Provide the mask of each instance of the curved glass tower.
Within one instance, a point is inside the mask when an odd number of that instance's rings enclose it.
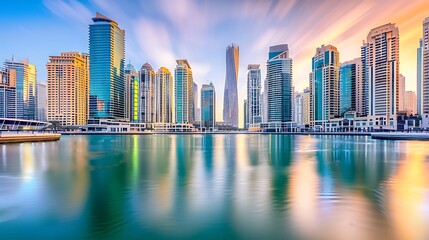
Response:
[[[98,13],[92,19],[94,23],[89,26],[89,43],[90,65],[90,118],[95,119],[105,118],[112,119],[121,119],[125,118],[125,103],[124,90],[125,86],[124,73],[125,43],[125,31],[119,28],[116,22]]]
[[[236,44],[232,44],[226,47],[226,73],[224,94],[224,98],[223,119],[225,123],[230,124],[234,127],[238,127],[238,98],[237,83],[238,79],[239,57],[239,48]]]

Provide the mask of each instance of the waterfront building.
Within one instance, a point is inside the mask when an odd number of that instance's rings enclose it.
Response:
[[[399,103],[398,107],[399,111],[401,111],[405,110],[404,101],[405,103],[405,77],[401,74],[400,73],[398,80],[399,80],[398,87],[399,88],[398,93]]]
[[[15,83],[16,109],[16,118],[20,119],[31,120],[35,120],[37,117],[37,108],[36,85],[36,69],[35,65],[29,64],[28,59],[26,59],[20,62],[10,61],[4,61],[4,68],[10,72],[11,82]]]
[[[310,121],[317,126],[319,123],[339,116],[339,71],[340,67],[339,54],[337,48],[331,45],[322,45],[321,47],[316,49],[316,53],[312,60],[312,71],[310,74],[311,99],[310,104]]]
[[[215,127],[216,107],[216,94],[214,85],[212,83],[208,84],[203,84],[201,90],[201,127],[203,131],[213,131]]]
[[[364,100],[365,102],[363,91],[364,93],[364,87],[362,79],[362,62],[361,58],[356,58],[356,59],[342,63],[340,67],[340,79],[339,83],[340,99],[340,115],[343,116],[346,112],[350,111],[357,112],[359,116],[366,115],[363,111]]]
[[[193,77],[191,68],[189,63],[185,58],[180,60],[176,60],[177,64],[175,70],[174,84],[175,96],[175,119],[176,123],[187,123],[191,124],[194,122],[193,101],[194,103],[193,92]]]
[[[418,51],[418,70],[417,74],[418,74],[417,78],[419,82],[417,87],[419,98],[418,100],[419,104],[419,112],[421,112],[421,115],[429,115],[429,17],[423,21],[423,34],[422,38],[420,42],[420,47]]]
[[[267,88],[268,90],[267,82],[268,82],[266,77],[264,80],[264,90],[262,94],[262,122],[268,122],[268,99]]]
[[[156,98],[155,113],[155,122],[160,123],[172,123],[173,121],[172,117],[173,109],[172,110],[173,102],[172,104],[173,96],[173,79],[170,71],[164,67],[160,67],[156,73],[156,81],[155,94]]]
[[[232,44],[226,47],[226,73],[224,93],[223,119],[225,124],[230,124],[234,127],[238,127],[238,94],[237,85],[238,81],[239,61],[239,48],[236,44]]]
[[[267,63],[267,78],[266,82],[267,104],[267,122],[288,122],[292,121],[292,83],[293,79],[292,72],[292,60],[289,56],[288,44],[283,44],[281,45],[271,46],[269,49],[269,55]]]
[[[87,54],[83,54],[76,52],[65,52],[60,54],[60,56],[50,56],[49,61],[46,65],[47,71],[47,120],[57,122],[63,125],[85,125],[88,119],[89,109],[88,101],[89,97],[89,76],[88,67],[89,57]]]
[[[293,106],[294,109],[293,114],[293,122],[297,123],[298,124],[302,124],[303,122],[303,94],[298,92],[295,92],[293,98],[294,103]]]
[[[248,68],[247,79],[247,107],[246,109],[247,113],[246,117],[247,121],[245,127],[248,128],[247,125],[261,123],[262,121],[262,110],[261,87],[261,72],[259,64],[249,64],[247,70]]]
[[[93,24],[89,25],[89,35],[90,75],[90,99],[89,104],[90,114],[90,118],[97,119],[125,119],[125,88],[124,68],[125,52],[125,31],[121,29],[115,21],[106,17],[97,12],[96,17],[92,18]]]
[[[46,122],[47,120],[47,84],[43,82],[38,82],[36,85],[37,105],[37,121],[42,121]]]
[[[368,86],[368,115],[373,116],[377,116],[381,126],[387,126],[392,127],[395,123],[395,115],[399,108],[399,31],[395,24],[387,24],[382,26],[372,29],[367,36],[367,41],[363,43],[361,55],[363,60],[364,75],[365,81]]]
[[[411,112],[409,113],[413,115],[417,114],[417,97],[415,92],[413,91],[405,91],[404,100],[404,110],[407,112]]]
[[[193,83],[193,107],[192,109],[194,113],[194,122],[198,122],[201,121],[201,113],[199,113],[198,102],[198,86],[194,81]]]
[[[249,112],[248,103],[247,99],[244,99],[243,104],[243,108],[244,114],[243,119],[244,127],[242,128],[247,129],[249,128],[249,119],[248,121]]]
[[[152,67],[148,62],[142,65],[139,73],[140,79],[140,91],[141,95],[140,96],[140,122],[146,123],[150,123],[155,121],[155,87],[156,75]]]
[[[17,118],[16,101],[16,70],[12,69],[6,69],[0,68],[0,118]]]
[[[141,90],[140,85],[139,75],[132,64],[129,63],[125,68],[124,74],[125,78],[125,94],[124,92],[125,100],[125,119],[131,122],[137,123],[140,122],[141,111],[140,106],[141,101],[140,94]]]
[[[301,93],[302,97],[302,124],[309,125],[310,123],[310,107],[311,95],[311,91],[309,88],[305,88],[307,89],[304,89],[303,93]]]

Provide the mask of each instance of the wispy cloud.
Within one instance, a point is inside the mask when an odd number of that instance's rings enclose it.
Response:
[[[53,13],[58,16],[65,19],[71,19],[82,24],[86,24],[90,23],[92,14],[90,10],[86,6],[79,2],[75,0],[43,0],[44,5]]]

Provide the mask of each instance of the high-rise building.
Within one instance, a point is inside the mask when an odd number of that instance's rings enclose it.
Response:
[[[423,35],[421,45],[420,61],[420,65],[419,66],[421,70],[420,72],[421,82],[420,87],[421,85],[421,98],[418,100],[420,101],[422,114],[426,114],[425,115],[429,114],[429,17],[423,21]]]
[[[303,122],[303,94],[298,92],[295,92],[293,98],[294,103],[293,106],[294,109],[293,114],[293,122],[297,123],[298,124],[302,124]]]
[[[244,125],[244,129],[248,129],[249,127],[249,112],[248,103],[247,99],[244,99],[243,103],[244,109],[243,108],[244,114],[243,121]]]
[[[12,69],[4,69],[0,68],[0,118],[17,118],[17,112],[16,105],[17,107],[16,98],[16,70]]]
[[[256,124],[262,122],[262,110],[261,87],[261,72],[259,64],[249,64],[247,70],[248,68],[247,79],[247,114],[246,118],[248,119],[247,124]],[[249,126],[244,126],[247,128]]]
[[[99,119],[99,118],[110,119],[125,119],[125,86],[124,71],[125,49],[125,31],[119,28],[118,23],[97,12],[96,17],[92,18],[93,22],[89,27],[90,83],[90,100],[89,104],[90,112],[90,118]]]
[[[267,122],[292,122],[292,85],[293,80],[292,71],[292,60],[289,56],[288,44],[283,44],[281,45],[271,46],[269,49],[269,55],[267,63],[267,77],[266,81],[267,105]]]
[[[193,83],[193,107],[194,117],[194,121],[200,121],[201,115],[199,112],[198,103],[198,86],[194,81]]]
[[[14,60],[10,61],[5,61],[4,68],[11,73],[11,82],[14,82],[16,87],[16,118],[20,119],[33,120],[37,120],[37,110],[36,87],[36,67],[33,65],[28,63],[28,60],[24,60],[20,62],[16,62]]]
[[[266,77],[264,80],[264,90],[262,94],[262,121],[263,123],[267,123],[268,121],[268,93],[267,95],[268,84],[267,86],[268,81]]]
[[[141,94],[140,88],[140,84],[139,75],[132,64],[129,63],[125,68],[124,77],[125,75],[125,94],[124,92],[125,100],[125,118],[131,122],[140,122],[140,106],[141,101],[140,92]]]
[[[399,91],[398,90],[399,96],[398,94],[399,101],[398,110],[401,111],[405,110],[404,101],[405,103],[405,77],[401,74],[400,74],[398,79],[399,81],[398,85]]]
[[[337,48],[331,45],[326,46],[322,45],[321,47],[316,49],[316,53],[312,60],[312,71],[310,74],[311,98],[310,115],[311,120],[310,121],[316,124],[339,116],[339,70],[340,66],[339,55]]]
[[[194,103],[193,92],[193,77],[191,68],[188,61],[185,58],[180,60],[176,60],[177,64],[175,71],[174,83],[175,95],[175,119],[176,123],[194,123],[193,101]]]
[[[201,90],[201,127],[206,131],[213,131],[215,127],[216,107],[215,102],[216,104],[216,96],[215,89],[212,83],[208,84],[203,84]]]
[[[409,111],[410,111],[412,115],[417,114],[417,97],[415,92],[411,91],[406,91],[404,97],[404,110],[408,112]]]
[[[172,76],[169,70],[164,67],[158,69],[156,76],[156,104],[155,109],[156,115],[155,122],[166,123],[173,123],[172,114],[173,110],[172,108],[173,104],[172,99],[173,101],[173,81]]]
[[[40,121],[47,121],[47,84],[43,82],[38,82],[36,85],[37,105],[37,120]]]
[[[419,39],[419,46],[417,49],[417,114],[422,115],[423,113],[423,39]]]
[[[367,115],[363,112],[364,106],[364,85],[362,79],[362,63],[361,58],[356,58],[356,59],[342,63],[340,67],[340,78],[339,82],[340,100],[340,115],[343,116],[346,112],[351,111],[358,113],[358,115]]]
[[[59,123],[62,125],[83,125],[87,124],[89,109],[88,101],[89,97],[89,75],[88,68],[89,56],[86,54],[81,54],[77,52],[65,52],[58,56],[50,56],[47,65],[47,117],[48,121],[54,121]]]
[[[302,99],[302,124],[306,124],[306,125],[310,124],[310,107],[311,95],[311,91],[309,88],[305,88],[307,89],[304,89],[303,93],[301,93]]]
[[[225,123],[230,124],[234,127],[238,127],[238,94],[237,85],[238,81],[239,61],[239,48],[236,44],[232,44],[226,47],[226,73],[224,93],[224,98],[223,119]]]
[[[368,86],[368,115],[381,117],[380,125],[386,125],[393,126],[394,117],[399,108],[399,31],[395,24],[388,24],[372,29],[368,34],[366,43],[361,47],[364,72],[364,80]]]
[[[150,123],[155,121],[155,85],[156,75],[152,67],[149,63],[145,63],[141,68],[139,73],[140,79],[141,102],[140,111],[140,122]]]

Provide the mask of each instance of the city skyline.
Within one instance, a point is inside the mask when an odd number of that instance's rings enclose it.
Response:
[[[144,1],[119,4],[119,0],[107,3],[98,0],[82,1],[55,1],[45,0],[28,3],[24,1],[5,3],[1,16],[3,22],[7,21],[6,30],[11,33],[6,37],[0,49],[3,58],[11,58],[13,54],[16,59],[28,58],[38,67],[38,80],[42,82],[46,81],[46,73],[44,66],[49,56],[68,51],[88,52],[88,27],[95,12],[98,11],[115,20],[127,32],[126,43],[126,61],[138,66],[148,60],[156,69],[162,66],[174,69],[176,59],[187,58],[193,67],[195,82],[199,85],[212,81],[216,88],[219,96],[223,95],[223,80],[225,75],[223,49],[231,42],[237,43],[241,47],[238,87],[239,97],[238,102],[242,103],[246,95],[246,66],[251,63],[261,64],[262,76],[266,75],[266,54],[270,45],[289,43],[291,56],[294,60],[294,80],[295,90],[302,91],[307,85],[308,74],[311,70],[311,58],[315,48],[323,44],[334,44],[340,53],[342,62],[353,59],[360,56],[360,46],[370,29],[390,22],[396,24],[401,34],[400,51],[400,71],[407,79],[407,90],[416,90],[416,50],[421,33],[421,23],[427,16],[424,10],[429,7],[429,3],[424,1],[407,2],[403,1],[380,1],[376,3],[372,1],[351,1],[345,2],[324,1],[315,8],[312,2],[284,1],[275,2],[259,1],[238,1],[213,3],[205,1],[179,1],[175,12],[171,11],[174,7],[166,7],[167,1],[152,3]],[[223,98],[217,97],[217,119],[222,120]],[[242,122],[243,108],[239,106],[239,121]],[[301,16],[311,14],[310,18],[304,21]],[[156,34],[157,38],[147,38],[151,33]],[[311,26],[319,31],[308,31]],[[31,45],[27,39],[32,39]],[[49,45],[45,40],[50,39]],[[280,27],[285,25],[289,28]]]

